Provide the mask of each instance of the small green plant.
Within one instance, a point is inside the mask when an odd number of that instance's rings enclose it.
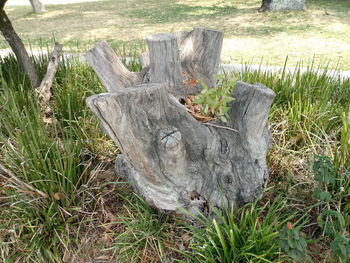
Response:
[[[345,260],[344,262],[348,262],[347,261],[345,261],[350,258],[350,238],[348,238],[343,235],[338,233],[335,237],[331,245],[331,246],[333,253],[341,259]]]
[[[335,169],[329,157],[327,156],[315,156],[316,159],[313,165],[314,179],[318,182],[320,186],[314,190],[314,196],[324,204],[325,208],[320,214],[316,220],[323,231],[324,235],[331,237],[333,240],[331,246],[333,253],[340,261],[338,262],[347,262],[350,257],[350,247],[349,238],[345,237],[344,233],[346,232],[346,224],[344,216],[342,215],[340,205],[335,207],[334,203],[337,203],[334,196],[331,191],[335,187],[336,183]]]
[[[306,240],[302,237],[300,236],[299,231],[298,229],[293,227],[293,226],[289,221],[286,226],[281,230],[279,235],[280,241],[280,245],[281,249],[285,251],[291,257],[298,262],[304,262],[305,260],[309,260],[309,256],[307,255],[306,250],[307,245]]]
[[[236,79],[232,77],[229,77],[225,74],[221,75],[216,75],[218,82],[218,86],[214,88],[209,88],[204,82],[200,81],[200,83],[203,89],[200,94],[196,96],[194,103],[201,105],[201,112],[208,116],[213,116],[219,119],[223,122],[227,122],[229,117],[228,113],[230,109],[228,105],[229,102],[233,101],[231,94],[235,87],[236,83]]]
[[[345,225],[345,220],[341,213],[337,211],[330,209],[320,212],[322,213],[318,216],[317,221],[319,225],[323,230],[324,234],[333,237],[337,235],[338,233],[343,232]]]
[[[334,183],[334,177],[333,172],[334,174],[334,168],[332,163],[329,157],[327,156],[316,156],[315,159],[316,159],[312,167],[314,175],[314,179],[318,182],[322,184],[323,183],[326,190],[327,191],[329,185],[333,183]]]

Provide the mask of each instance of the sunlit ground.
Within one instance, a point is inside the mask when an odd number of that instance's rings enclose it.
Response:
[[[107,39],[112,42],[123,41],[134,43],[152,33],[185,30],[189,30],[196,26],[210,27],[222,30],[225,34],[222,55],[223,62],[230,63],[238,63],[245,62],[260,63],[262,58],[265,64],[276,65],[282,65],[288,55],[289,65],[293,65],[300,60],[307,62],[315,59],[316,64],[330,61],[333,68],[339,62],[338,69],[350,69],[350,39],[348,35],[350,31],[350,1],[341,0],[329,1],[316,0],[310,1],[308,10],[301,12],[281,12],[261,13],[257,11],[261,1],[257,0],[226,1],[216,0],[199,1],[149,0],[102,0],[95,2],[89,2],[60,5],[46,5],[47,12],[42,14],[32,14],[30,6],[8,6],[6,9],[17,31],[27,43],[34,43],[41,37],[44,42],[53,37],[68,47],[77,46],[83,50],[89,47],[98,40]]]

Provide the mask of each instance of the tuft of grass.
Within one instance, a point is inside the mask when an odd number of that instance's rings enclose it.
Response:
[[[190,245],[191,252],[185,255],[193,262],[221,262],[225,263],[238,262],[283,262],[287,258],[280,252],[279,241],[279,230],[298,213],[286,213],[286,208],[289,207],[285,198],[278,197],[273,201],[262,204],[256,201],[237,210],[227,210],[222,212],[214,208],[215,214],[213,220],[202,216],[196,218],[202,226],[194,225],[188,225],[192,233],[192,241]]]
[[[69,250],[71,246],[80,243],[70,235],[70,229],[82,223],[83,214],[79,212],[84,210],[88,205],[84,189],[89,178],[92,162],[91,156],[84,146],[88,144],[84,118],[92,123],[92,119],[84,103],[84,97],[93,91],[82,91],[84,82],[80,81],[80,85],[75,86],[73,79],[90,81],[95,90],[101,86],[96,81],[97,76],[85,72],[86,65],[79,67],[70,63],[63,62],[60,66],[57,78],[53,88],[54,94],[63,100],[57,100],[60,110],[54,106],[54,114],[58,122],[54,120],[51,125],[46,125],[43,121],[43,114],[29,83],[15,59],[10,56],[2,61],[0,73],[1,80],[0,93],[0,163],[5,166],[17,180],[1,175],[0,179],[0,228],[4,230],[0,235],[0,240],[6,244],[2,257],[10,262],[21,259],[25,262],[60,262],[63,251]],[[47,64],[48,54],[33,59],[39,72],[43,74]],[[98,124],[94,121],[95,134],[96,138],[104,136],[97,135]],[[66,82],[60,83],[60,75]],[[69,95],[65,92],[62,88],[70,91]],[[95,82],[91,82],[91,76],[95,78]]]
[[[113,244],[108,250],[113,250],[118,255],[118,259],[122,262],[167,262],[167,256],[169,253],[169,246],[174,246],[172,240],[171,233],[175,234],[176,229],[179,228],[179,224],[174,217],[157,211],[151,207],[141,198],[135,194],[126,196],[124,205],[125,213],[121,216],[117,216],[115,222],[112,222],[111,225],[117,225],[123,230],[118,233],[112,233],[115,237]]]
[[[345,110],[342,114],[342,127],[340,133],[339,148],[334,151],[338,154],[335,157],[335,163],[339,166],[350,166],[349,162],[350,158],[350,107],[346,113]]]
[[[5,181],[1,188],[5,196],[0,209],[1,213],[1,228],[5,229],[5,239],[12,242],[24,250],[21,252],[10,250],[8,255],[9,260],[23,257],[23,261],[47,262],[47,260],[58,262],[57,253],[71,242],[66,227],[70,224],[76,223],[77,215],[72,209],[80,204],[81,197],[78,190],[86,182],[89,169],[89,163],[84,155],[80,138],[74,138],[72,129],[59,129],[55,122],[49,131],[43,122],[41,110],[36,102],[36,98],[30,90],[19,91],[7,89],[1,93],[0,104],[2,113],[0,117],[1,128],[0,139],[0,161],[19,179],[15,181],[10,178],[1,178]],[[22,185],[29,184],[29,189]]]

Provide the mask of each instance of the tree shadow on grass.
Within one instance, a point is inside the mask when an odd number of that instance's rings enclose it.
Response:
[[[274,25],[268,26],[264,25],[260,26],[252,26],[242,27],[234,33],[230,34],[231,33],[227,31],[226,36],[234,35],[237,36],[241,35],[242,36],[257,36],[257,37],[261,36],[272,35],[285,32],[290,34],[293,33],[297,33],[309,31],[316,31],[320,29],[321,28],[313,25],[306,24],[308,25],[299,24],[301,25],[287,25],[289,26],[281,25]]]
[[[348,0],[309,0],[308,5],[308,7],[315,8],[332,10],[333,11],[343,12],[346,10],[350,10],[350,1]]]
[[[232,14],[237,13],[237,9],[232,6],[192,6],[181,4],[175,4],[173,5],[167,5],[165,6],[161,5],[156,8],[147,8],[131,10],[130,12],[122,13],[121,15],[134,18],[138,18],[146,20],[147,23],[151,24],[162,23],[181,22],[189,20],[212,19],[221,16],[227,16]]]

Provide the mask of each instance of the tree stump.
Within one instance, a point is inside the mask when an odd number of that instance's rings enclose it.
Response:
[[[266,154],[270,144],[270,134],[268,130],[268,113],[275,95],[273,91],[260,84],[251,85],[239,81],[232,95],[236,99],[230,103],[229,121],[225,123],[215,120],[205,124],[199,122],[191,116],[179,101],[179,97],[198,92],[202,88],[198,85],[189,85],[188,79],[199,79],[211,86],[215,85],[214,73],[218,72],[223,34],[215,30],[196,28],[190,32],[181,32],[173,34],[156,34],[146,39],[150,54],[143,56],[144,69],[137,73],[128,71],[122,64],[106,42],[99,43],[85,55],[87,61],[95,70],[108,92],[87,98],[87,104],[100,120],[105,130],[115,142],[122,153],[116,157],[116,171],[130,182],[136,192],[154,207],[164,211],[175,211],[183,213],[182,208],[197,214],[197,212],[209,212],[210,205],[221,208],[240,205],[252,201],[262,193],[268,177]]]
[[[32,6],[34,14],[35,13],[41,13],[46,11],[43,3],[39,0],[29,0]]]
[[[261,8],[258,10],[263,11],[271,10],[278,11],[297,10],[305,10],[307,6],[306,5],[306,0],[263,0]]]

